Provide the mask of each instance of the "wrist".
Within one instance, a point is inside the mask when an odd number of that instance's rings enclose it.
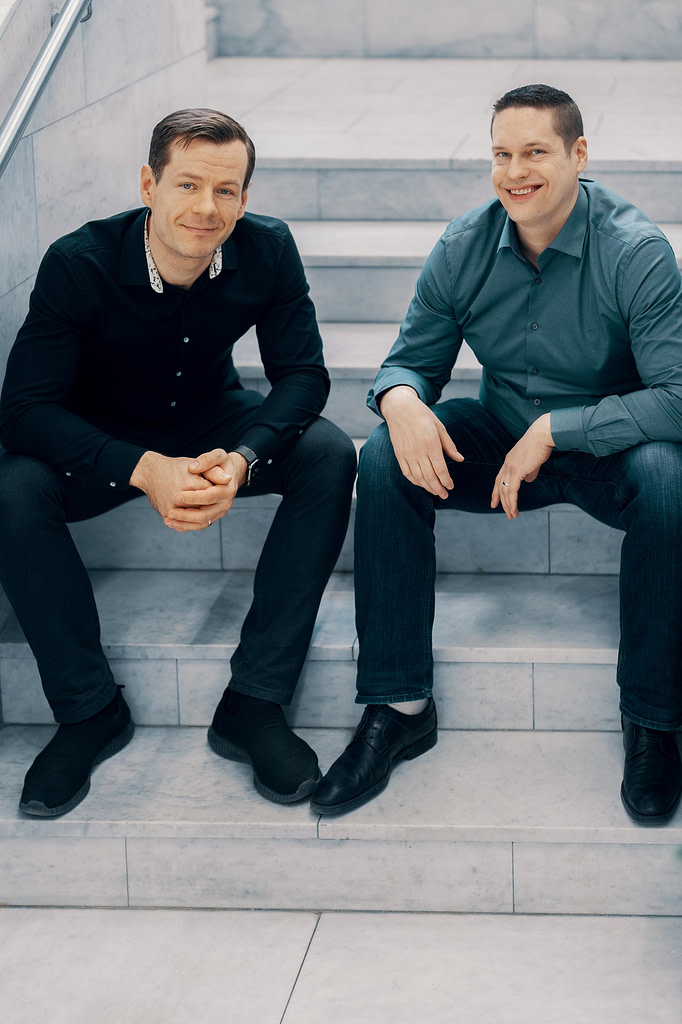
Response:
[[[134,468],[129,480],[129,484],[143,491],[146,491],[148,484],[163,456],[153,451],[147,450],[141,457]]]
[[[386,418],[386,414],[392,409],[409,404],[414,404],[415,400],[421,403],[421,400],[415,389],[409,385],[397,385],[389,389],[380,396],[377,405],[381,414]]]

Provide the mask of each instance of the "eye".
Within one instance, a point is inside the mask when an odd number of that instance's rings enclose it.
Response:
[[[532,154],[535,155],[544,155],[545,151],[540,148],[536,148],[532,150]]]
[[[181,183],[181,188],[185,190],[190,190],[194,187],[192,183],[184,182],[186,183]]]
[[[223,188],[218,190],[218,193],[223,196],[231,196],[234,194],[232,190],[227,188]]]

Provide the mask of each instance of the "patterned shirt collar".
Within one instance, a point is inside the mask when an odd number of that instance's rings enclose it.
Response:
[[[157,293],[162,294],[164,290],[163,281],[160,275],[152,254],[149,242],[148,229],[150,210],[145,217],[144,233],[144,247],[149,277],[150,284],[153,290]],[[222,247],[220,244],[214,251],[209,268],[209,278],[212,279],[218,276],[222,270]]]

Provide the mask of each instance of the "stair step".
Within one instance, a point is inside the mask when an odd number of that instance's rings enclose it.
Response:
[[[379,222],[362,221],[290,221],[290,227],[300,250],[319,319],[323,321],[359,322],[368,321],[401,321],[407,310],[417,278],[427,256],[448,222],[430,221],[396,221]],[[662,223],[661,228],[668,236],[677,254],[678,264],[682,265],[682,223]]]
[[[443,728],[517,730],[619,730],[615,673],[618,639],[618,580],[614,576],[444,574],[438,577],[434,633],[435,685],[440,701],[440,718]],[[114,570],[90,572],[101,619],[103,644],[118,682],[123,684],[136,721],[142,725],[207,726],[230,675],[229,664],[250,599],[253,575],[247,572]],[[289,716],[297,727],[354,726],[360,716],[354,703],[356,642],[352,575],[335,573],[323,598],[307,662]],[[12,613],[8,613],[0,635],[0,675],[5,724],[51,723],[52,717],[43,697],[35,662]]]
[[[254,794],[249,767],[223,761],[208,750],[203,729],[141,728],[127,748],[95,770],[90,796],[72,812],[57,821],[29,819],[15,809],[25,768],[50,735],[46,727],[6,727],[0,759],[4,783],[0,795],[0,901],[6,905],[178,907],[615,915],[681,915],[682,813],[666,828],[641,829],[629,821],[618,795],[622,766],[622,738],[616,733],[464,732],[442,730],[437,747],[418,760],[396,766],[389,788],[368,806],[342,818],[318,820],[307,804],[285,807],[271,804]],[[347,729],[302,730],[302,734],[318,752],[324,771],[350,738]]]
[[[244,123],[257,145],[258,161],[250,199],[251,210],[291,219],[400,220],[410,218],[448,220],[491,197],[489,119],[493,98],[526,81],[546,81],[570,92],[582,109],[591,157],[586,173],[628,198],[659,222],[682,222],[682,158],[679,104],[680,62],[587,60],[370,60],[231,58],[209,62],[207,88],[211,105],[228,110]],[[657,96],[656,115],[652,118],[650,95]]]

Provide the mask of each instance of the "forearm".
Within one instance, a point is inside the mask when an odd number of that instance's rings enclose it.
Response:
[[[682,387],[676,385],[657,388],[648,388],[620,396],[608,396],[594,405],[555,410],[551,414],[551,429],[557,448],[564,450],[579,450],[598,456],[608,455],[649,441],[663,441],[682,442]]]

